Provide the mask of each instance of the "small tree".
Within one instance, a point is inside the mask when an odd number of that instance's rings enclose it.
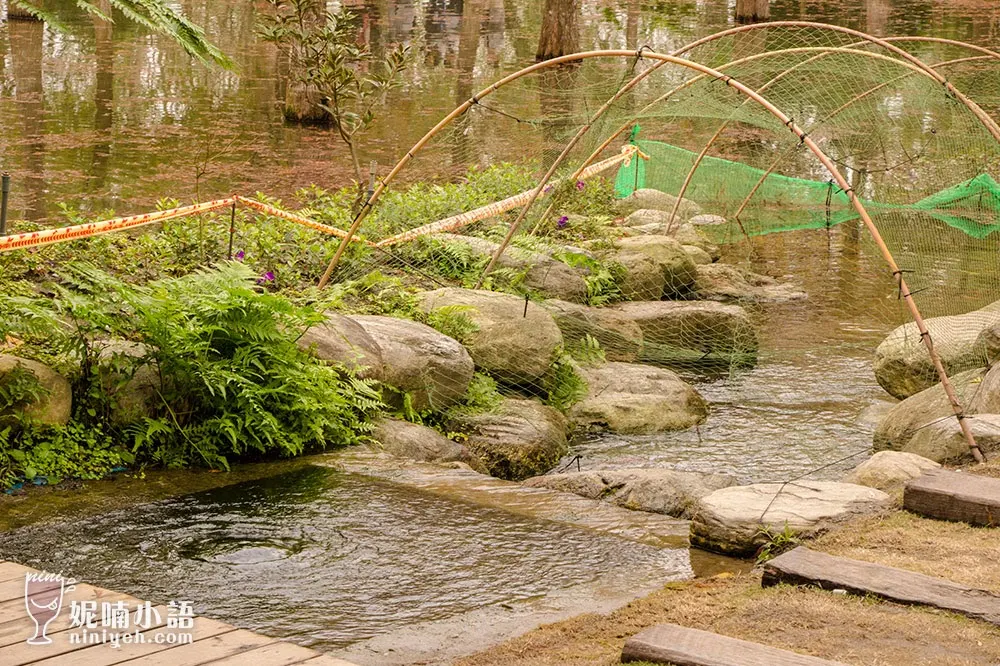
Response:
[[[409,58],[409,48],[398,44],[382,57],[376,57],[366,45],[359,45],[356,40],[355,16],[345,8],[333,13],[326,11],[314,0],[268,0],[274,10],[259,21],[258,34],[266,41],[274,43],[288,59],[292,76],[305,91],[306,103],[321,111],[322,120],[331,123],[350,152],[360,194],[365,187],[357,146],[357,136],[371,127],[376,117],[376,109],[383,104],[389,91],[398,85]]]

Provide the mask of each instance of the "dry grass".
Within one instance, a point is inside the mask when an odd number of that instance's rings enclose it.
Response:
[[[964,468],[965,471],[975,474],[1000,478],[1000,460],[996,460],[996,454],[994,454],[994,458],[983,464],[970,465]]]
[[[1000,536],[997,529],[973,527],[963,523],[951,523],[926,518],[904,511],[898,511],[883,517],[863,519],[852,523],[850,528],[829,533],[815,540],[809,547],[832,554],[911,570],[968,585],[1000,592]]]
[[[781,586],[762,590],[758,575],[748,574],[668,586],[607,616],[590,614],[550,625],[457,662],[455,666],[607,666],[616,664],[626,638],[651,625],[669,622],[861,666],[991,666],[1000,662],[1000,628],[930,609],[906,607],[862,598],[845,597],[818,590]]]

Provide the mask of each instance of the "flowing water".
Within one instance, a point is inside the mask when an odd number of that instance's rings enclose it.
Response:
[[[0,558],[13,560],[161,602],[171,599],[193,600],[197,612],[319,649],[334,650],[417,623],[435,623],[488,607],[514,609],[524,615],[541,599],[551,607],[562,594],[571,595],[578,612],[598,605],[605,587],[627,597],[668,581],[690,577],[691,569],[686,549],[658,547],[560,523],[522,517],[509,512],[410,490],[403,486],[311,466],[301,470],[59,524],[34,526],[0,534]]]

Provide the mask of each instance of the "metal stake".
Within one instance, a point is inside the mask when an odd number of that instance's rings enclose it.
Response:
[[[233,248],[235,228],[236,202],[234,201],[232,205],[231,214],[231,218],[229,232],[228,257],[230,261],[233,259]]]
[[[10,174],[4,171],[0,177],[0,236],[7,236],[7,221],[8,203],[10,188]]]

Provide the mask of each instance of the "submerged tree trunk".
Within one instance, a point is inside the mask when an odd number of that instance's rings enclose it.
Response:
[[[577,52],[579,48],[579,0],[545,0],[539,43],[536,53],[536,60],[541,61]]]
[[[14,186],[22,195],[21,201],[25,203],[25,215],[28,220],[36,221],[44,219],[46,213],[45,196],[46,187],[44,176],[46,147],[44,140],[43,91],[42,67],[44,38],[44,25],[41,21],[15,19],[8,21],[8,30],[12,71],[15,84],[15,98],[21,126],[21,145],[24,151],[23,172],[15,174],[16,181]]]
[[[111,151],[111,130],[113,123],[114,77],[114,55],[113,24],[95,16],[93,20],[95,40],[96,65],[95,106],[94,128],[100,140],[95,143],[90,177],[93,188],[99,189],[104,187],[108,173]],[[105,15],[110,15],[112,10],[109,0],[102,0],[97,5]]]
[[[736,0],[736,21],[739,23],[752,23],[769,20],[770,16],[769,5],[769,0]]]
[[[36,16],[27,11],[16,3],[15,1],[9,0],[7,8],[7,20],[14,20],[41,21]]]

